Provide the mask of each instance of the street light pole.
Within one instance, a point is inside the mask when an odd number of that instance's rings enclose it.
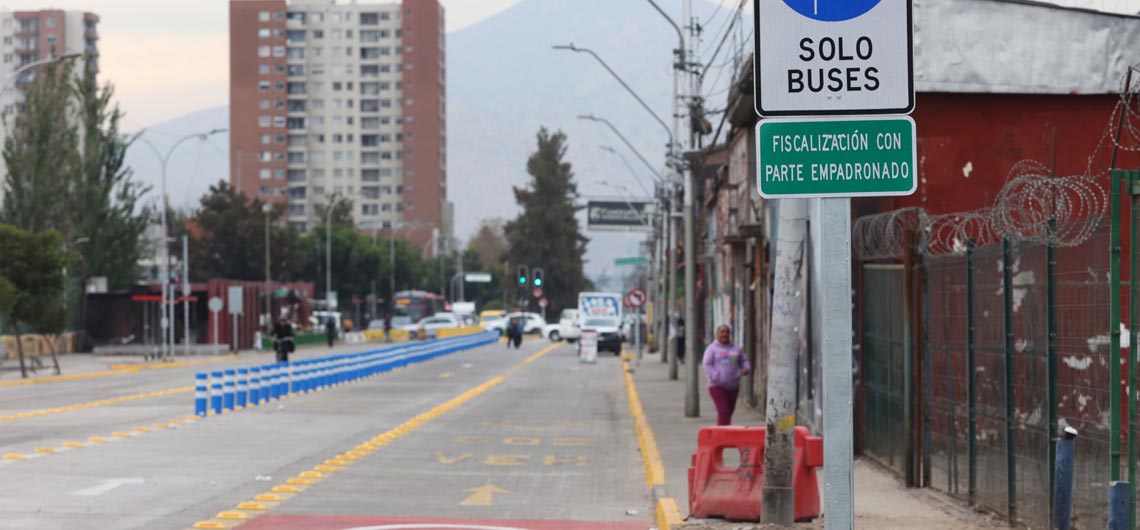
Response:
[[[329,305],[328,310],[332,311],[331,282],[331,221],[332,213],[337,203],[344,198],[338,195],[333,197],[329,203],[325,214],[326,236],[326,301]]]
[[[187,135],[180,138],[168,149],[165,155],[160,152],[154,143],[142,136],[138,137],[139,141],[148,146],[159,159],[161,167],[161,202],[160,209],[161,231],[161,254],[160,261],[163,270],[161,304],[163,312],[161,327],[164,336],[162,352],[162,357],[167,360],[173,352],[173,334],[174,313],[173,304],[168,304],[170,256],[168,247],[167,200],[166,188],[167,174],[167,166],[171,156],[178,146],[187,141],[193,139],[205,141],[209,136],[227,131],[223,129],[213,129],[207,132]]]
[[[5,83],[0,91],[0,94],[6,93],[10,89],[11,89],[23,74],[37,67],[56,63],[80,57],[84,54],[77,52],[69,52],[53,58],[45,59],[32,62],[18,68],[12,72],[11,76]]]
[[[265,305],[266,317],[266,326],[267,330],[273,329],[272,294],[271,271],[270,226],[270,213],[272,208],[267,202],[262,208],[265,215],[265,285],[266,301]]]

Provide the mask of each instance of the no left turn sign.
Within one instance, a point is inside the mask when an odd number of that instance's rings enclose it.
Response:
[[[625,297],[625,304],[631,307],[639,308],[645,305],[646,301],[646,294],[644,290],[640,288],[635,288],[627,293]]]

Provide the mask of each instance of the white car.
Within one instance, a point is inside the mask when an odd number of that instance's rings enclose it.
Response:
[[[523,331],[524,334],[542,334],[547,323],[539,314],[533,313],[514,312],[507,315],[502,319],[497,319],[484,324],[485,331],[498,331],[501,335],[505,335],[506,326],[511,319],[520,318],[524,318]]]
[[[599,352],[604,351],[610,351],[616,355],[620,355],[622,348],[622,343],[619,319],[611,317],[589,317],[583,322],[582,331],[591,331],[597,333],[597,348]]]
[[[562,340],[562,337],[560,333],[560,324],[548,324],[543,327],[542,335],[547,338],[552,342],[558,342]]]
[[[423,338],[435,338],[438,334],[438,329],[449,328],[457,328],[462,327],[458,319],[452,315],[442,315],[438,314],[433,316],[423,318],[417,323],[405,325],[401,328],[409,332],[409,339],[416,340]]]

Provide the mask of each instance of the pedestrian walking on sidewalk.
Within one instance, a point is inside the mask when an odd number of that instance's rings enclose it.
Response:
[[[333,348],[337,333],[336,325],[330,315],[326,322],[325,329],[329,348]]]
[[[717,328],[717,339],[707,347],[702,362],[708,381],[709,391],[717,410],[717,426],[730,425],[738,396],[740,378],[750,373],[751,367],[740,348],[731,341],[731,328],[727,325],[722,325]]]

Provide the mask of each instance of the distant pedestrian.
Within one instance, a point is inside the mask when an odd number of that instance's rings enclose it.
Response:
[[[337,328],[335,322],[330,316],[326,321],[325,328],[329,348],[332,348],[334,344],[337,333]]]
[[[685,361],[686,348],[685,350],[685,322],[683,317],[678,317],[677,322],[677,329],[676,333],[677,341],[677,355],[679,362],[683,364]]]
[[[520,349],[523,336],[523,319],[518,317],[515,321],[514,343],[516,349]]]
[[[739,347],[731,341],[731,331],[729,325],[722,325],[717,328],[717,340],[708,346],[703,356],[703,366],[708,380],[709,392],[716,406],[718,426],[730,425],[738,396],[740,378],[750,373],[751,366]]]
[[[275,341],[275,345],[276,359],[278,363],[287,363],[289,358],[289,354],[294,351],[294,331],[292,325],[285,318],[281,318],[274,327],[273,333]]]
[[[390,343],[392,342],[391,333],[391,317],[389,316],[384,319],[384,331],[386,342]]]

